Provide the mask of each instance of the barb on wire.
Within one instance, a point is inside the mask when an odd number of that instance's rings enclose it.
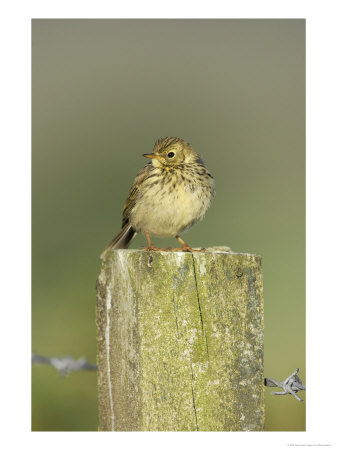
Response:
[[[298,369],[290,375],[285,381],[279,382],[272,378],[264,378],[264,385],[268,387],[279,387],[283,389],[282,391],[271,392],[271,395],[283,395],[290,394],[294,396],[298,401],[304,401],[296,393],[302,390],[306,390],[306,386],[302,384],[301,380],[298,376],[299,369]]]
[[[72,372],[83,370],[97,370],[97,365],[91,364],[87,362],[85,358],[81,358],[77,360],[70,356],[66,356],[61,358],[55,357],[50,357],[50,358],[40,355],[32,354],[32,363],[41,364],[45,364],[50,365],[56,368],[60,376],[64,377],[68,375]]]

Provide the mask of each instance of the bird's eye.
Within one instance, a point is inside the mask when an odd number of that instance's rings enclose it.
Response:
[[[172,152],[170,152],[167,154],[168,158],[173,158],[175,155],[175,153],[171,151]]]

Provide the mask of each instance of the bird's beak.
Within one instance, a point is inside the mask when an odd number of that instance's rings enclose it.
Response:
[[[149,153],[151,154],[143,154],[143,156],[151,159],[158,159],[162,158],[160,156],[153,153]]]

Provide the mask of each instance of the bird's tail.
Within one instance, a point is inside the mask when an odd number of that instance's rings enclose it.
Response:
[[[128,223],[124,225],[122,229],[119,233],[109,244],[100,256],[100,258],[104,260],[106,255],[109,250],[114,249],[127,249],[133,237],[135,236],[136,232],[129,223]]]

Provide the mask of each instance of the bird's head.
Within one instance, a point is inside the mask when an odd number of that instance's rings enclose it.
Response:
[[[155,167],[172,166],[184,164],[189,164],[197,162],[202,162],[198,154],[194,151],[189,143],[180,138],[174,137],[167,137],[157,140],[154,146],[153,153],[142,155],[152,159],[152,163]]]

